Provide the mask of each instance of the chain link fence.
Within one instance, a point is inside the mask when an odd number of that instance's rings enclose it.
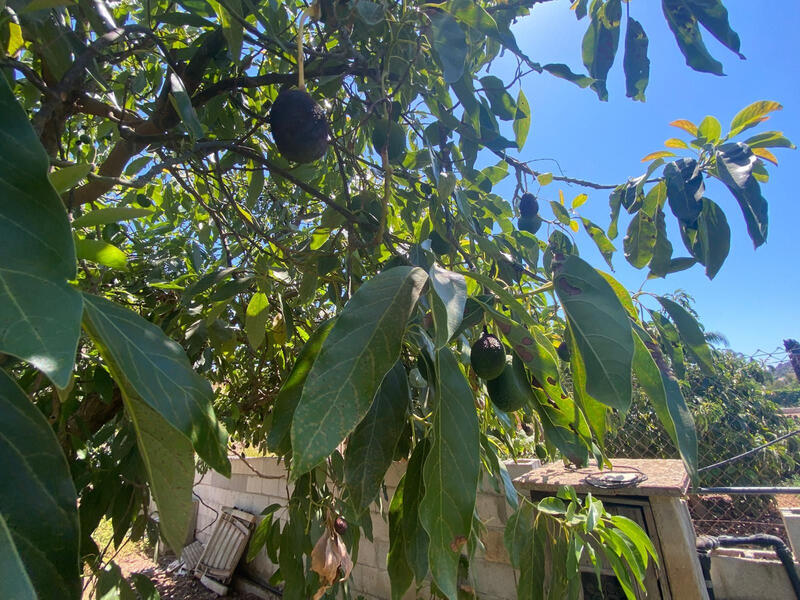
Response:
[[[697,489],[690,492],[689,507],[698,535],[743,535],[767,533],[787,539],[779,511],[781,507],[800,506],[800,416],[797,409],[785,409],[768,400],[766,395],[738,385],[724,387],[716,383],[704,387],[692,386],[684,391],[690,409],[694,415],[698,436],[699,488],[760,487],[797,487],[798,495],[786,494],[755,495],[732,493],[698,493]],[[629,413],[616,424],[606,442],[608,456],[622,458],[680,458],[678,451],[644,398],[636,398]],[[701,389],[706,395],[691,395]],[[736,375],[746,377],[748,372]]]

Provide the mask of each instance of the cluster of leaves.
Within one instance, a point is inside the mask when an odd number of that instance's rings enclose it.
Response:
[[[576,214],[588,196],[550,204],[555,216],[538,237],[515,228],[514,204],[493,190],[513,172],[518,189],[569,179],[536,172],[508,153],[523,148],[532,115],[523,91],[509,92],[528,73],[548,73],[594,89],[602,99],[620,37],[621,0],[576,1],[577,18],[590,17],[582,55],[589,77],[558,64],[539,65],[520,50],[509,27],[539,3],[452,0],[443,4],[319,0],[298,57],[296,24],[304,3],[197,0],[135,2],[8,0],[0,13],[0,239],[0,397],[3,419],[0,464],[15,477],[0,493],[0,533],[13,597],[78,598],[81,560],[108,586],[117,573],[89,537],[104,515],[112,520],[117,544],[129,530],[141,536],[151,495],[158,506],[161,531],[174,549],[185,539],[196,455],[211,468],[228,475],[226,426],[237,440],[284,456],[295,485],[284,527],[270,520],[266,536],[288,594],[304,599],[328,583],[329,564],[315,571],[305,560],[325,531],[341,550],[331,515],[345,515],[353,525],[343,537],[346,550],[356,556],[359,538],[369,535],[365,511],[377,498],[392,459],[409,459],[409,472],[391,503],[393,584],[398,591],[429,576],[440,595],[455,599],[460,568],[477,549],[480,529],[473,512],[479,479],[486,475],[516,505],[515,493],[499,455],[501,446],[513,454],[519,425],[576,465],[594,458],[602,465],[609,412],[629,409],[634,374],[693,475],[697,466],[694,428],[676,377],[685,353],[709,369],[709,352],[694,317],[668,297],[655,299],[666,312],[653,311],[578,255],[579,221],[610,262],[620,206],[657,225],[651,260],[644,232],[625,247],[658,276],[675,270],[661,210],[668,200],[693,257],[715,273],[721,263],[722,210],[702,198],[702,174],[720,176],[743,207],[751,236],[766,237],[766,205],[757,188],[764,171],[757,139],[729,148],[704,124],[695,167],[686,159],[664,165],[664,182],[644,177],[612,190],[613,225],[607,230]],[[330,120],[331,149],[313,164],[291,165],[277,152],[266,123],[279,88],[296,84],[302,61],[309,93],[323,102]],[[487,402],[484,384],[469,368],[468,348],[485,324],[522,360],[532,381],[531,400],[517,415],[506,415]],[[664,12],[691,67],[713,71],[697,22],[736,52],[739,43],[718,0],[663,0]],[[531,552],[579,552],[604,516],[599,504],[546,516],[561,533],[552,547],[538,526]],[[624,62],[629,95],[642,99],[649,73],[645,32],[628,18]],[[622,530],[628,537],[600,539],[604,554],[620,557],[637,578],[646,551],[637,535],[610,519],[607,531]],[[487,73],[502,51],[518,61],[511,82]],[[768,103],[749,108],[740,132],[776,106]],[[570,386],[553,343],[570,347]],[[759,147],[789,145],[780,134],[768,132]]]

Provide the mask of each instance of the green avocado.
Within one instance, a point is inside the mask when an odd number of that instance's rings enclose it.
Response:
[[[505,412],[513,412],[534,401],[533,394],[529,384],[523,363],[515,354],[513,359],[507,359],[510,363],[497,378],[487,381],[487,388],[491,401],[496,407]]]
[[[542,224],[542,219],[537,215],[533,215],[531,216],[523,216],[519,218],[518,223],[518,230],[522,231],[526,231],[534,235],[540,228]]]
[[[489,380],[496,378],[505,370],[506,364],[506,360],[505,349],[501,341],[493,335],[489,334],[484,330],[482,336],[471,346],[470,359],[472,367],[476,374],[482,379]]]

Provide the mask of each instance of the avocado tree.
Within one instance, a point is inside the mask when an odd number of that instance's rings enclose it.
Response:
[[[285,520],[266,518],[258,536],[278,566],[287,599],[337,594],[362,536],[370,536],[367,506],[389,500],[393,597],[429,580],[431,593],[452,599],[466,592],[458,584],[481,538],[474,502],[481,477],[503,487],[515,511],[507,529],[508,554],[520,570],[520,598],[564,597],[578,593],[577,559],[605,557],[630,597],[652,550],[639,528],[568,491],[535,507],[516,496],[499,456],[512,452],[522,425],[541,442],[537,449],[575,464],[608,463],[603,449],[609,414],[628,410],[634,376],[695,477],[697,437],[674,371],[685,359],[711,369],[710,352],[692,315],[670,299],[633,293],[579,256],[578,244],[595,243],[610,265],[623,207],[631,217],[622,244],[626,261],[656,278],[700,264],[713,279],[729,252],[731,212],[705,196],[705,178],[718,178],[734,196],[756,247],[767,237],[767,203],[760,191],[774,147],[792,147],[780,132],[745,133],[781,105],[765,100],[742,109],[725,134],[717,119],[673,122],[686,135],[650,157],[646,172],[610,189],[611,220],[606,228],[579,215],[582,203],[599,199],[605,186],[539,173],[519,157],[530,128],[531,110],[519,82],[531,73],[559,77],[608,99],[606,80],[621,42],[627,96],[642,101],[649,77],[648,36],[621,0],[576,0],[569,9],[588,24],[582,47],[586,75],[561,64],[541,64],[520,49],[510,28],[517,18],[535,19],[538,0],[418,2],[318,0],[313,3],[242,0],[5,0],[0,15],[0,462],[4,479],[0,492],[0,596],[20,598],[79,598],[82,568],[97,578],[97,592],[133,593],[91,535],[104,515],[112,519],[114,544],[143,535],[151,497],[158,508],[161,533],[174,549],[184,540],[196,462],[229,475],[228,438],[284,457],[294,485]],[[739,41],[720,0],[662,0],[664,16],[690,68],[720,75],[723,67],[704,47],[705,31],[738,55]],[[586,186],[587,194],[545,207],[527,191],[536,182],[566,181]],[[408,460],[407,474],[391,500],[379,493],[392,460]],[[501,81],[488,68],[502,53],[516,61],[513,77]],[[492,190],[507,178],[516,183],[514,194],[502,197]],[[666,223],[675,218],[682,239],[670,241]]]

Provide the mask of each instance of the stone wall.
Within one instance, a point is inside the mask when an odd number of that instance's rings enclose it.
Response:
[[[206,543],[210,537],[217,511],[226,505],[257,514],[273,503],[286,504],[290,491],[283,466],[273,457],[249,458],[245,461],[231,456],[232,476],[228,479],[213,471],[197,476],[194,491],[201,500],[197,520],[197,538]],[[506,503],[504,495],[496,493],[488,484],[484,484],[478,494],[477,503],[478,513],[486,528],[483,540],[486,549],[479,552],[471,564],[472,586],[481,598],[487,600],[511,600],[516,598],[517,575],[509,564],[503,541],[503,530],[510,508]],[[389,576],[386,570],[386,559],[389,547],[388,519],[386,515],[381,515],[373,504],[372,515],[374,542],[361,538],[357,563],[351,575],[351,587],[354,597],[361,595],[368,600],[384,600],[391,597]],[[242,566],[248,575],[263,582],[267,581],[276,569],[263,549],[253,561]],[[390,499],[405,469],[405,463],[396,463],[387,474],[386,481],[388,495]],[[507,463],[511,476],[515,477],[539,465],[537,460],[529,460],[522,464]],[[419,594],[412,588],[405,598],[415,598]],[[248,464],[267,478],[261,477],[248,468]]]

